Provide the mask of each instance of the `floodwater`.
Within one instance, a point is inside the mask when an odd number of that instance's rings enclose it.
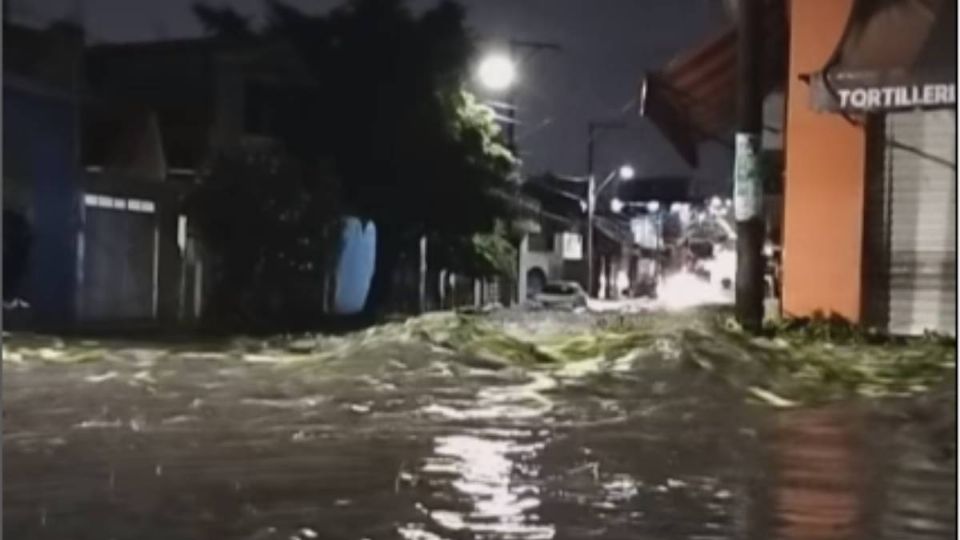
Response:
[[[167,354],[162,348],[118,343],[100,360],[64,365],[36,361],[4,362],[3,528],[9,539],[407,539],[619,539],[922,540],[956,538],[956,459],[947,443],[955,437],[955,423],[946,431],[929,428],[938,422],[899,404],[886,409],[854,403],[780,412],[744,402],[743,396],[706,374],[681,365],[668,349],[644,355],[632,362],[586,372],[508,369],[411,343],[372,346],[333,360],[287,364],[256,357],[249,363],[212,354]]]

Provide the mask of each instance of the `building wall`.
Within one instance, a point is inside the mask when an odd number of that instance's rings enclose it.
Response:
[[[3,99],[4,155],[7,159],[4,165],[4,185],[17,186],[17,211],[24,213],[29,222],[32,239],[27,259],[21,296],[31,305],[30,317],[35,324],[47,327],[59,327],[71,322],[75,303],[76,243],[79,220],[78,170],[76,156],[76,106],[69,99],[51,96],[5,85]]]
[[[790,2],[791,36],[786,145],[783,272],[784,312],[789,316],[807,316],[819,311],[859,321],[861,315],[863,218],[866,171],[866,134],[864,128],[851,123],[839,115],[815,113],[810,106],[809,86],[800,79],[801,75],[814,73],[823,69],[843,34],[854,0],[804,0]]]

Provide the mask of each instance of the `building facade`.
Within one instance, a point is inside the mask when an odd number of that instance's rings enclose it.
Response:
[[[766,97],[764,150],[772,166],[766,169],[768,213],[768,232],[782,239],[782,311],[787,317],[834,316],[898,334],[916,335],[928,331],[956,333],[956,0],[765,0],[762,33],[762,88]],[[736,104],[737,31],[732,27],[698,47],[681,53],[662,70],[645,75],[641,88],[641,114],[655,123],[683,157],[695,166],[698,144],[731,140]],[[771,138],[770,127],[782,133]]]
[[[950,0],[925,2],[860,0],[807,0],[790,3],[790,31],[784,227],[784,311],[789,315],[834,314],[898,334],[918,334],[929,331],[954,334],[956,326],[956,1]]]
[[[83,38],[78,28],[63,23],[40,30],[5,23],[4,32],[3,126],[4,130],[4,299],[23,302],[22,306],[5,314],[7,328],[25,324],[46,328],[58,328],[69,324],[74,316],[78,291],[75,278],[77,266],[76,239],[81,227],[81,172],[79,167],[81,94],[79,78]]]

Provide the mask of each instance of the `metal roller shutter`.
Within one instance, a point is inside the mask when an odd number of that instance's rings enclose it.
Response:
[[[956,195],[957,182],[956,127],[955,111],[950,110],[891,113],[886,115],[883,166],[882,229],[871,234],[882,234],[884,276],[881,294],[886,303],[885,324],[893,334],[916,335],[931,331],[955,335],[956,319]]]

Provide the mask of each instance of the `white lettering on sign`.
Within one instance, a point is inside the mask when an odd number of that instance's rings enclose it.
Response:
[[[861,109],[867,108],[867,90],[861,88],[853,90],[851,97],[851,105],[856,108]]]
[[[851,109],[872,110],[947,105],[956,105],[956,83],[948,84],[935,84],[904,86],[870,87],[843,89],[837,89],[840,109]]]
[[[886,87],[881,89],[883,96],[883,103],[893,103],[896,95],[896,88],[890,87]]]
[[[847,89],[837,90],[840,98],[840,108],[844,109],[848,108],[848,104],[851,91]]]

